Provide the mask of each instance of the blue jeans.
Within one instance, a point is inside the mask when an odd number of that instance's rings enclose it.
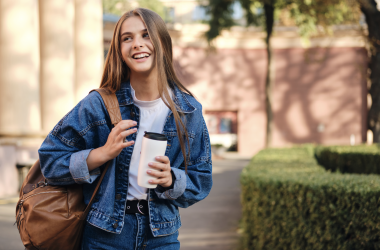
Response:
[[[110,233],[100,229],[86,222],[83,235],[82,244],[82,250],[123,250],[176,250],[180,250],[180,244],[178,240],[178,231],[170,235],[158,237],[153,237],[149,224],[149,216],[138,214],[125,214],[124,225],[122,232],[119,234]]]

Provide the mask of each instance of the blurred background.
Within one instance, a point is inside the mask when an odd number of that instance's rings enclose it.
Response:
[[[119,18],[126,10],[140,6],[154,10],[165,20],[172,38],[174,53],[174,66],[181,81],[201,101],[212,145],[213,157],[217,162],[226,159],[232,161],[247,160],[263,149],[269,147],[286,147],[297,144],[350,145],[378,142],[379,120],[369,118],[377,116],[372,105],[378,93],[370,90],[373,83],[380,85],[378,76],[380,47],[379,26],[380,0],[343,0],[325,1],[321,0],[267,1],[244,0],[238,1],[212,0],[0,0],[0,202],[7,203],[15,201],[21,183],[32,163],[38,158],[37,151],[44,138],[59,120],[93,89],[99,87],[104,63],[113,35],[113,30]],[[216,168],[222,174],[228,166],[221,162]],[[232,167],[245,165],[232,162]],[[238,187],[234,196],[239,196]]]

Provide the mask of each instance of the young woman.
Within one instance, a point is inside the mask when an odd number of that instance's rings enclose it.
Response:
[[[205,198],[210,191],[212,184],[212,166],[209,136],[202,114],[202,108],[190,92],[181,84],[174,71],[172,61],[172,43],[164,22],[156,13],[147,9],[138,8],[124,14],[117,23],[105,65],[101,86],[110,90],[116,94],[123,120],[113,128],[101,96],[96,92],[92,92],[85,98],[58,123],[46,138],[39,151],[42,172],[50,184],[58,185],[83,184],[84,199],[87,205],[91,197],[99,176],[109,160],[111,164],[97,194],[88,216],[82,240],[82,249],[179,249],[178,230],[181,225],[178,207],[185,208]],[[137,185],[137,176],[143,131],[162,133],[169,139],[165,155],[157,157],[155,162],[148,164],[153,168],[161,171],[147,171],[153,178],[148,182],[159,185],[154,189],[147,189]]]

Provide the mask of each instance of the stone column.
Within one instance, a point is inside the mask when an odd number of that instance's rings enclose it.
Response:
[[[38,0],[0,0],[0,136],[19,136],[34,135],[39,133],[41,129],[39,77],[39,30],[38,7]]]
[[[42,121],[42,129],[46,132],[50,131],[55,125],[67,112],[73,108],[74,104],[74,11],[74,0],[39,0],[40,20],[41,59],[41,99]]]
[[[77,103],[86,96],[91,89],[99,88],[103,70],[103,60],[104,54],[103,43],[102,0],[75,0],[75,102]]]

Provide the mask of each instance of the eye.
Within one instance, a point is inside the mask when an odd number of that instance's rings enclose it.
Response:
[[[127,36],[123,37],[122,41],[128,41],[132,39],[131,37],[130,37]]]
[[[143,34],[144,39],[145,38],[149,38],[149,34],[147,32]]]

